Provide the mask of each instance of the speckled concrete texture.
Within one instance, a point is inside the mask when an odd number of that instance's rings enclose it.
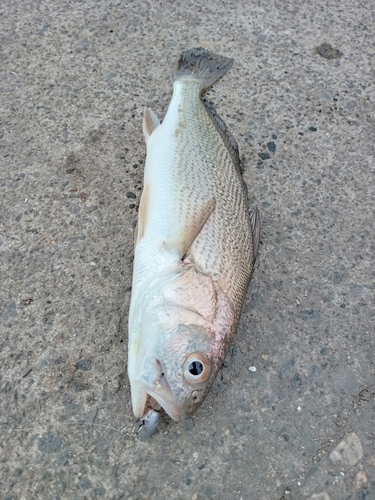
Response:
[[[370,0],[294,1],[290,0],[238,1],[133,1],[5,0],[0,3],[2,26],[0,82],[1,110],[1,234],[0,238],[1,310],[0,497],[9,500],[58,499],[119,499],[368,500],[375,499],[374,174],[374,60],[375,3]],[[263,225],[262,245],[236,339],[211,393],[194,418],[178,425],[163,416],[157,433],[148,442],[139,441],[131,409],[127,374],[127,318],[131,289],[134,228],[142,185],[145,147],[140,125],[143,106],[150,105],[162,118],[171,96],[171,70],[180,51],[198,45],[236,59],[233,68],[208,94],[239,143],[252,205],[260,207]]]

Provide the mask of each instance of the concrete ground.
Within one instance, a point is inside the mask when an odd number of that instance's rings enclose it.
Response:
[[[375,499],[374,176],[374,119],[375,3],[371,0],[294,1],[290,0],[187,1],[3,0],[0,4],[2,23],[0,96],[1,100],[1,261],[1,416],[0,493],[2,499],[118,499],[368,500]],[[142,184],[145,149],[141,128],[142,108],[148,104],[163,118],[171,95],[171,70],[180,50],[198,45],[235,58],[234,68],[208,94],[239,143],[252,205],[260,207],[263,225],[262,245],[236,339],[211,393],[193,419],[177,424],[163,416],[158,432],[147,443],[139,440],[131,410],[127,366],[127,318],[131,289],[133,235]]]

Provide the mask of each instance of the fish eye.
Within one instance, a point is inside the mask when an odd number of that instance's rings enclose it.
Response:
[[[200,375],[203,371],[203,364],[199,361],[195,360],[191,362],[190,363],[188,367],[189,373],[194,376]]]
[[[188,383],[194,385],[201,384],[207,381],[210,375],[211,371],[211,365],[209,360],[203,353],[197,352],[188,355],[184,362],[183,369],[184,377]]]

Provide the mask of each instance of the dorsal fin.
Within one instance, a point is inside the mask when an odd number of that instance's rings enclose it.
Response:
[[[250,223],[252,232],[253,246],[253,261],[255,262],[258,251],[261,233],[261,227],[260,214],[258,209],[256,206],[250,213]]]
[[[213,103],[203,99],[202,101],[204,105],[207,112],[221,137],[231,156],[233,162],[239,174],[242,175],[241,163],[239,155],[239,150],[237,142],[227,127],[225,123],[218,114],[213,106]]]

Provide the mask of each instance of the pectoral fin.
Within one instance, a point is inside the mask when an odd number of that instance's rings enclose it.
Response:
[[[143,122],[143,133],[145,137],[146,141],[156,128],[160,125],[160,121],[156,114],[149,108],[145,107],[144,109]]]
[[[201,205],[192,217],[186,221],[178,235],[174,238],[166,243],[167,247],[176,249],[179,253],[181,258],[183,258],[194,241],[199,234],[209,218],[214,211],[216,206],[216,201],[214,197]]]

